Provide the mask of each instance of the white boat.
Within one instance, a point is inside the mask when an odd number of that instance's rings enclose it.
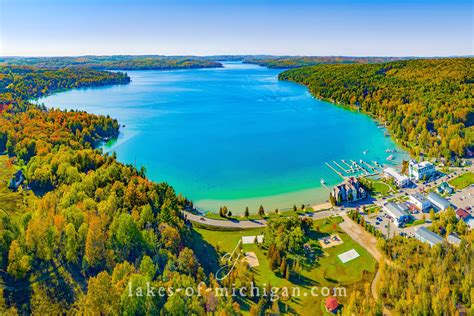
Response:
[[[393,155],[389,155],[387,158],[387,161],[390,161],[394,159],[394,156]]]
[[[320,183],[324,185],[325,183],[324,179],[322,179],[321,178]]]

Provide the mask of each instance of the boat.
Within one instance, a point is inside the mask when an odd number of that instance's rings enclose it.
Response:
[[[390,161],[394,159],[394,156],[393,155],[389,155],[387,158],[387,161]]]
[[[322,179],[321,178],[320,183],[324,185],[325,183],[324,179]]]
[[[363,153],[365,156],[368,152],[368,150],[364,150]]]

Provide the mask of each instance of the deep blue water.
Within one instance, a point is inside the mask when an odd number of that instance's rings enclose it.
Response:
[[[39,100],[52,107],[85,110],[92,113],[110,115],[126,125],[117,141],[106,146],[106,150],[116,151],[120,161],[147,167],[147,176],[156,181],[167,181],[178,191],[189,197],[200,207],[211,211],[225,204],[236,213],[241,213],[247,204],[253,211],[262,203],[266,209],[290,207],[294,204],[325,202],[328,191],[319,183],[322,178],[331,186],[342,179],[326,166],[324,162],[345,159],[386,162],[386,149],[396,146],[369,117],[313,98],[305,87],[293,83],[277,81],[279,71],[258,66],[235,63],[225,63],[225,68],[169,71],[129,71],[132,82],[128,85],[72,90]]]

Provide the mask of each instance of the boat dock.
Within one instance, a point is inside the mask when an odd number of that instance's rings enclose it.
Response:
[[[372,176],[378,174],[380,166],[378,164],[372,165],[365,161],[361,159],[359,163],[350,159],[349,160],[350,164],[345,160],[341,160],[340,164],[338,161],[326,162],[325,163],[328,167],[338,175],[344,179],[348,177],[356,176]]]

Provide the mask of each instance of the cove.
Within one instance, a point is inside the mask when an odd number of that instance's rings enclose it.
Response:
[[[131,84],[65,91],[39,100],[49,107],[84,110],[91,113],[109,115],[125,125],[118,139],[103,146],[106,151],[115,151],[120,161],[146,167],[148,177],[156,182],[165,181],[194,201],[195,205],[203,211],[215,211],[224,204],[235,214],[243,213],[246,206],[255,212],[261,204],[268,210],[289,208],[293,205],[322,203],[328,199],[328,190],[319,182],[322,178],[329,187],[343,180],[326,166],[325,162],[348,160],[376,161],[386,164],[386,149],[397,148],[393,164],[407,157],[383,131],[368,116],[314,99],[305,87],[293,83],[277,81],[278,70],[252,65],[225,61],[224,68],[163,71],[129,71]]]

